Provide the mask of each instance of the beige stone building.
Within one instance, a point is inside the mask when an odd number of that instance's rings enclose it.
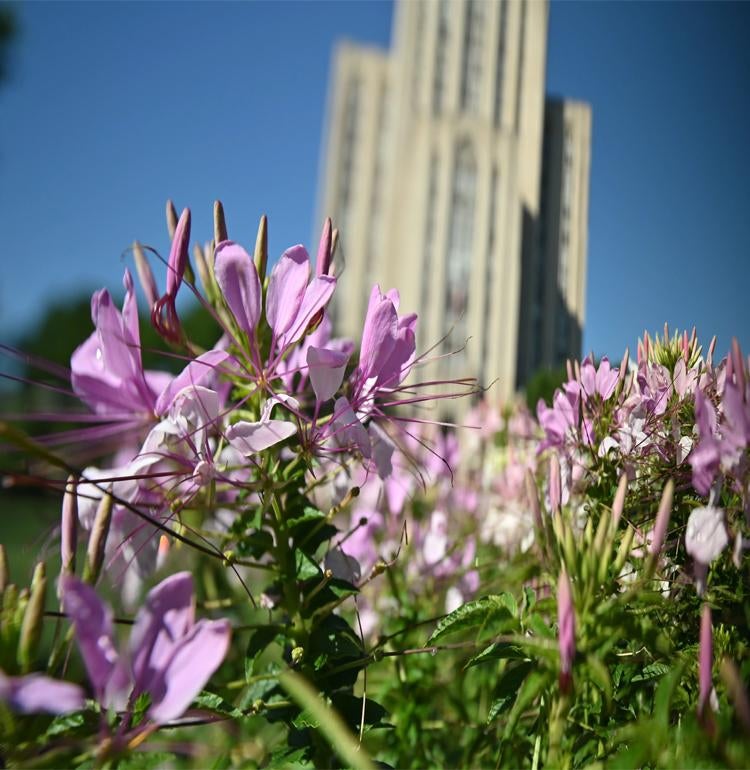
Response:
[[[444,377],[477,376],[484,385],[497,379],[495,394],[507,399],[537,368],[579,354],[584,311],[590,132],[590,109],[581,103],[544,102],[548,4],[539,0],[401,0],[394,5],[393,46],[390,52],[343,42],[335,53],[330,82],[318,214],[331,216],[341,235],[337,263],[340,279],[335,322],[339,332],[358,337],[372,283],[401,290],[401,312],[419,312],[418,345],[421,351],[436,345],[431,374]]]

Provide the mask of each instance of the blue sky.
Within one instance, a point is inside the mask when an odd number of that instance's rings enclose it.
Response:
[[[211,235],[211,204],[217,196],[225,202],[231,237],[252,245],[259,215],[268,213],[272,254],[293,243],[309,241],[314,225],[318,164],[330,58],[335,41],[344,37],[387,46],[393,7],[390,2],[154,3],[29,3],[17,6],[20,32],[10,63],[10,78],[0,85],[0,226],[4,250],[0,275],[0,339],[6,341],[36,319],[47,302],[104,285],[119,289],[126,248],[135,238],[167,251],[163,206],[167,196],[193,211],[194,235],[206,240]],[[548,92],[587,100],[594,106],[587,311],[583,348],[618,358],[644,329],[696,324],[704,341],[717,332],[722,353],[735,333],[750,352],[750,154],[746,146],[750,123],[750,3],[600,3],[552,2],[549,28]]]

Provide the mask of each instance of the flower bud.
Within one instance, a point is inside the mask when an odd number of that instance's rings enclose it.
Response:
[[[670,478],[664,488],[660,504],[657,513],[654,527],[652,535],[652,540],[649,549],[650,556],[655,560],[659,555],[663,547],[669,525],[673,500],[674,482]]]
[[[616,530],[619,524],[624,508],[624,504],[627,491],[627,474],[623,473],[620,478],[613,502],[612,507],[612,530]]]
[[[170,239],[174,238],[178,222],[178,217],[176,209],[172,200],[168,199],[166,203],[165,212],[167,227]]]
[[[24,674],[32,670],[37,651],[42,630],[47,581],[44,562],[39,562],[36,567],[33,574],[29,599],[23,617],[18,649],[18,662]]]
[[[97,509],[87,548],[87,559],[83,577],[84,581],[92,585],[96,583],[99,576],[104,559],[106,543],[109,531],[112,516],[113,500],[110,487],[103,496]]]
[[[576,649],[575,634],[575,614],[570,583],[564,567],[558,579],[557,594],[558,616],[558,644],[560,656],[560,689],[564,692],[570,692],[572,667]]]
[[[267,221],[266,215],[262,215],[259,224],[256,240],[254,255],[254,260],[259,279],[262,285],[265,279],[268,259],[268,244]]]
[[[228,236],[223,207],[222,203],[217,200],[214,204],[213,214],[214,234],[214,245],[216,246],[224,241],[228,240]]]
[[[553,513],[560,509],[562,493],[561,488],[561,474],[559,460],[556,453],[553,452],[550,457],[549,480],[549,493],[550,509]]]
[[[619,575],[630,553],[635,533],[633,527],[628,526],[620,543],[613,567],[615,574]]]
[[[148,304],[150,311],[158,301],[159,297],[158,288],[152,271],[140,243],[136,241],[133,244],[133,251],[137,275]]]
[[[629,362],[629,348],[626,348],[625,352],[621,361],[618,374],[618,384],[623,384],[626,376],[628,372]]]
[[[744,362],[740,345],[736,337],[733,337],[732,341],[731,356],[733,360],[736,383],[740,391],[740,394],[744,402],[746,384]]]
[[[0,543],[0,594],[3,594],[9,583],[10,578],[6,551],[4,545]]]
[[[316,274],[319,276],[324,275],[328,275],[331,264],[332,252],[331,248],[332,242],[332,223],[329,216],[325,221],[322,232],[316,259]]]
[[[72,474],[68,479],[64,495],[63,502],[61,528],[61,576],[74,574],[75,570],[77,539],[78,507],[77,502],[76,479]]]
[[[541,513],[537,489],[534,477],[528,467],[525,472],[525,486],[527,498],[531,508],[535,525],[541,534],[544,530],[544,525]]]

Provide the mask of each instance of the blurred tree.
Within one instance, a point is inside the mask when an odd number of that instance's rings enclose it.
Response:
[[[528,383],[525,391],[526,401],[532,414],[536,414],[536,407],[540,397],[549,406],[551,406],[554,393],[567,379],[567,375],[565,365],[555,369],[544,368],[537,370]]]

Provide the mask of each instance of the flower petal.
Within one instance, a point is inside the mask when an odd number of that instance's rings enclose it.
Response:
[[[149,711],[150,717],[157,723],[163,723],[181,716],[222,662],[228,650],[231,634],[231,626],[227,620],[209,621],[201,619],[177,645],[162,675],[163,694],[154,702]]]
[[[324,402],[332,398],[341,385],[349,357],[348,353],[332,350],[326,348],[310,347],[307,353],[307,362],[309,369],[309,374],[316,397],[319,402]]]
[[[214,272],[223,295],[240,328],[249,335],[253,335],[259,320],[261,311],[261,286],[256,267],[250,255],[239,245],[231,241],[225,241],[216,246]]]
[[[5,677],[0,671],[0,700],[6,700],[12,710],[22,713],[33,713],[44,712],[52,714],[65,714],[82,709],[85,703],[85,696],[83,691],[78,685],[58,680],[36,673],[21,677]]]
[[[294,423],[284,420],[269,419],[258,422],[239,421],[226,430],[225,435],[232,446],[246,456],[258,453],[290,437],[298,431]]]
[[[170,381],[159,396],[156,402],[155,411],[158,415],[163,415],[168,411],[178,393],[185,388],[192,385],[203,385],[208,378],[216,374],[216,368],[231,357],[226,351],[218,350],[212,350],[202,354],[189,363],[176,377]]]
[[[266,318],[275,335],[279,336],[288,330],[296,318],[303,300],[309,279],[310,271],[309,255],[302,245],[296,245],[285,251],[274,268],[270,278],[266,301]]]
[[[76,638],[89,678],[100,701],[104,701],[107,690],[119,660],[114,638],[111,609],[103,603],[92,587],[71,576],[67,576],[62,579],[62,590],[64,610],[74,623]]]
[[[177,646],[193,627],[195,616],[193,581],[190,572],[180,572],[169,577],[152,589],[147,596],[143,607],[139,610],[131,633],[129,646],[135,683],[134,692],[135,696],[146,690],[159,678],[171,659]]]

